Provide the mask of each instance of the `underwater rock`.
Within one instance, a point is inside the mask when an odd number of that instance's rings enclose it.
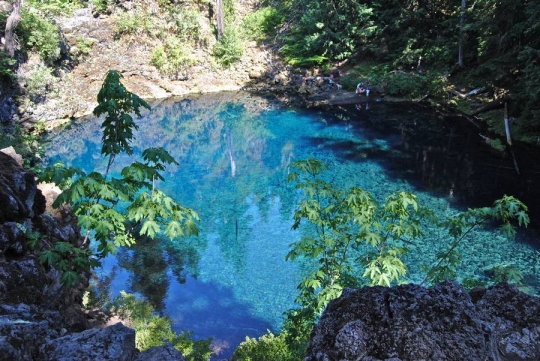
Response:
[[[474,291],[470,294],[455,282],[447,281],[429,289],[414,284],[391,287],[365,287],[359,290],[345,289],[341,297],[329,303],[311,337],[311,341],[305,361],[342,360],[461,360],[490,360],[505,361],[526,360],[531,361],[540,360],[540,299],[520,292],[515,286],[502,283],[487,289]]]

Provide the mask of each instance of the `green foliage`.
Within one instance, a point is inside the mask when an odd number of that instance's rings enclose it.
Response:
[[[38,65],[29,72],[24,80],[26,82],[28,95],[33,102],[37,103],[44,100],[54,84],[56,79],[52,73],[52,69],[46,66]]]
[[[14,68],[15,63],[16,65],[16,60],[11,58],[7,56],[4,50],[5,49],[0,49],[0,80],[8,80],[14,77],[15,75]]]
[[[284,361],[297,361],[303,359],[303,354],[299,349],[294,347],[287,342],[286,333],[282,333],[277,336],[268,330],[267,334],[260,337],[258,339],[246,337],[246,340],[239,345],[235,351],[232,360],[235,361],[273,361],[277,360]]]
[[[60,34],[58,26],[54,21],[44,17],[41,15],[30,10],[23,9],[22,14],[22,19],[16,30],[22,40],[21,45],[28,50],[37,52],[40,56],[42,60],[49,64],[56,62],[60,57]]]
[[[0,124],[0,149],[12,146],[18,154],[22,156],[25,168],[32,169],[40,162],[43,155],[43,147],[41,139],[42,134],[45,132],[45,126],[43,122],[36,122],[32,128],[26,129],[17,124],[12,127],[6,127]]]
[[[351,91],[355,90],[358,83],[362,82],[367,85],[368,78],[371,85],[379,85],[379,77],[386,73],[386,69],[381,69],[381,67],[376,64],[366,61],[363,62],[355,66],[343,76],[341,77],[340,81],[344,89],[347,89]]]
[[[60,282],[67,287],[73,287],[77,285],[81,282],[80,274],[86,272],[92,267],[96,267],[98,264],[96,260],[88,249],[83,249],[67,242],[63,242],[48,236],[45,236],[37,232],[26,229],[22,224],[17,225],[25,234],[26,238],[26,242],[31,250],[37,252],[40,263],[46,266],[55,268],[61,272]]]
[[[305,335],[329,302],[341,295],[343,287],[359,286],[364,283],[388,286],[400,281],[406,275],[407,269],[401,258],[406,251],[404,242],[411,243],[423,235],[420,226],[421,219],[432,217],[431,213],[418,205],[415,195],[404,192],[398,192],[389,196],[384,205],[379,205],[368,191],[355,187],[342,191],[323,179],[322,174],[328,168],[325,164],[315,159],[295,162],[291,165],[294,171],[290,173],[288,179],[296,183],[296,188],[303,191],[304,197],[299,203],[294,215],[294,229],[298,229],[303,221],[311,227],[302,237],[300,241],[293,243],[286,259],[293,260],[303,257],[310,259],[317,260],[318,268],[304,279],[298,287],[300,294],[296,301],[302,310],[292,310],[288,315],[292,337]],[[362,276],[365,280],[358,277],[358,265],[365,267]]]
[[[204,339],[193,341],[191,332],[183,332],[178,335],[172,330],[172,323],[169,318],[156,315],[149,302],[138,300],[135,295],[126,293],[122,291],[120,296],[115,299],[112,303],[111,311],[122,319],[127,325],[135,330],[136,334],[135,340],[137,349],[144,351],[152,347],[164,345],[166,343],[170,343],[178,350],[179,350],[188,361],[202,361],[209,360],[213,353],[210,347],[211,339]]]
[[[319,1],[297,0],[294,5],[292,10],[284,6],[281,11],[285,14],[293,14],[298,16],[285,39],[285,45],[282,49],[282,53],[287,62],[301,65],[315,64],[326,59],[331,60],[343,60],[351,56],[359,45],[366,41],[373,33],[375,29],[371,20],[372,10],[368,5],[355,1]]]
[[[105,13],[109,11],[109,7],[112,6],[115,1],[113,0],[92,0],[91,2],[94,6],[97,12],[101,13]]]
[[[417,98],[425,94],[427,87],[427,78],[413,73],[396,72],[396,73],[386,75],[383,79],[385,88],[388,95],[403,96],[411,98]]]
[[[255,40],[260,41],[275,34],[277,28],[283,20],[283,18],[276,8],[270,6],[266,6],[248,14],[243,20],[242,27],[245,31],[247,36]]]
[[[521,110],[521,116],[524,120],[513,126],[513,134],[519,134],[525,140],[536,144],[538,140],[537,136],[540,129],[540,91],[537,85],[540,80],[540,47],[532,48],[534,47],[526,46],[518,53],[517,58],[523,69],[521,73],[520,81],[516,85],[514,89],[516,94],[515,108]]]
[[[77,39],[77,47],[82,55],[87,55],[91,54],[93,45],[94,45],[94,41],[90,39],[86,38],[82,36],[78,36]]]
[[[301,239],[292,244],[286,260],[306,259],[315,261],[317,267],[298,285],[299,295],[296,300],[299,307],[288,311],[285,327],[289,341],[301,345],[305,343],[318,317],[330,301],[340,296],[344,287],[358,287],[365,284],[387,286],[406,281],[407,266],[401,258],[408,252],[408,248],[422,238],[426,227],[436,227],[447,232],[449,236],[441,238],[440,242],[450,241],[447,249],[437,254],[435,265],[425,268],[426,274],[424,282],[437,282],[456,277],[461,257],[457,247],[474,229],[485,226],[495,221],[499,223],[502,234],[512,239],[516,232],[514,223],[526,227],[529,223],[526,206],[514,197],[506,196],[494,202],[493,206],[469,210],[441,220],[437,219],[434,213],[422,207],[414,194],[399,191],[389,195],[382,204],[377,203],[371,193],[357,187],[344,190],[337,189],[323,177],[328,165],[314,159],[294,162],[291,166],[292,170],[288,177],[303,194],[295,212],[293,228],[298,229],[302,223],[306,223]],[[520,281],[521,274],[512,267],[498,267],[492,271],[505,276],[507,280]]]
[[[523,274],[519,268],[514,265],[510,263],[501,263],[497,264],[491,265],[484,269],[484,271],[494,282],[505,282],[512,283],[517,285],[521,285],[523,278]]]
[[[432,282],[439,282],[448,278],[454,278],[460,259],[457,249],[458,245],[465,239],[472,230],[479,227],[484,227],[494,221],[501,223],[499,229],[504,236],[510,239],[514,238],[516,233],[516,226],[511,222],[517,222],[518,226],[523,227],[527,227],[530,222],[527,212],[528,208],[520,201],[514,197],[505,195],[500,199],[495,201],[492,207],[487,207],[474,209],[470,209],[455,216],[447,218],[439,223],[439,227],[445,228],[452,240],[447,250],[437,255],[438,262],[428,270],[425,278],[422,284],[429,280]]]
[[[140,117],[140,107],[150,109],[149,104],[135,94],[128,91],[120,81],[121,75],[118,71],[111,70],[107,73],[106,77],[97,97],[98,104],[92,113],[97,117],[106,114],[105,120],[102,124],[103,129],[102,144],[102,154],[106,156],[111,156],[111,160],[107,169],[107,172],[115,156],[123,152],[131,156],[133,152],[130,144],[133,138],[133,130],[138,129],[130,113],[134,113]]]
[[[50,249],[43,250],[39,255],[39,261],[43,264],[53,267],[62,272],[60,282],[67,287],[73,287],[77,285],[81,282],[80,274],[88,271],[92,268],[97,267],[99,264],[89,249],[82,249],[67,242],[53,241]]]
[[[223,36],[219,40],[214,46],[213,51],[213,55],[223,67],[228,67],[240,60],[244,52],[245,46],[244,42],[241,36],[241,32],[237,29],[230,27],[225,29]]]
[[[105,277],[99,277],[94,273],[90,274],[89,284],[83,296],[82,304],[84,308],[88,310],[93,309],[106,309],[110,307],[111,300],[110,299],[111,288],[111,284],[115,276],[115,270],[111,274]]]
[[[115,14],[113,26],[114,30],[113,31],[115,38],[120,38],[124,36],[134,35],[151,34],[155,24],[154,20],[151,15],[144,11],[138,9],[133,11],[120,11]]]
[[[54,203],[55,207],[64,204],[71,205],[81,227],[87,231],[86,238],[92,237],[97,243],[95,252],[99,259],[115,251],[119,247],[132,245],[138,235],[153,238],[162,233],[172,239],[185,235],[198,234],[198,215],[190,209],[183,207],[154,187],[154,180],[164,180],[160,173],[170,164],[177,164],[173,157],[162,148],[150,148],[143,151],[141,161],[137,161],[123,168],[119,177],[109,176],[109,171],[117,155],[121,153],[133,154],[131,143],[133,139],[133,130],[137,128],[130,114],[141,115],[140,108],[150,108],[146,102],[126,89],[120,81],[121,74],[112,70],[108,72],[98,96],[98,106],[93,110],[96,116],[106,115],[103,121],[102,154],[108,157],[108,164],[105,174],[94,172],[87,174],[81,170],[73,167],[67,167],[57,164],[44,170],[40,176],[41,180],[57,184],[63,191]],[[61,253],[58,258],[51,254],[48,259],[54,267],[64,260]]]
[[[420,2],[409,0],[350,1],[336,0],[293,0],[273,3],[279,15],[280,25],[276,38],[280,46],[280,53],[288,63],[295,66],[320,67],[347,60],[349,65],[375,61],[389,66],[380,82],[373,82],[376,86],[386,83],[387,94],[417,98],[426,95],[444,99],[448,78],[453,82],[465,86],[489,86],[497,89],[498,95],[505,94],[511,99],[509,106],[510,116],[521,118],[513,126],[512,132],[516,138],[537,144],[540,127],[540,93],[537,85],[540,80],[540,27],[537,20],[540,16],[540,10],[536,3],[507,0],[496,1],[484,0],[467,2],[462,25],[460,2],[445,0],[441,1],[429,0]],[[427,76],[421,79],[416,76],[388,75],[389,71],[416,72],[420,67]],[[460,44],[465,68],[455,67]],[[353,90],[359,79],[343,82],[345,89]],[[503,129],[496,130],[504,133]]]
[[[204,18],[201,13],[194,8],[188,7],[180,7],[174,15],[176,26],[176,36],[184,42],[188,44],[195,45],[195,44],[202,45],[207,43],[207,39],[208,34],[205,33],[203,25],[204,23]]]
[[[160,45],[152,52],[150,63],[155,66],[161,73],[173,78],[187,78],[190,67],[198,62],[197,58],[193,54],[193,49],[187,44],[178,38],[172,37],[168,37],[164,44]]]
[[[138,32],[142,29],[142,24],[143,18],[138,13],[128,12],[121,12],[115,17],[114,28],[114,35],[118,38],[124,35],[136,34]]]
[[[44,13],[54,15],[70,15],[73,11],[82,7],[83,2],[76,0],[49,0],[45,1],[35,0],[31,0],[27,3],[32,7],[39,10]]]
[[[506,146],[502,143],[500,139],[494,139],[490,141],[489,144],[492,148],[498,151],[503,152],[506,148]]]
[[[461,281],[461,283],[462,287],[469,291],[475,288],[480,287],[487,287],[487,283],[479,280],[475,278],[467,278]]]

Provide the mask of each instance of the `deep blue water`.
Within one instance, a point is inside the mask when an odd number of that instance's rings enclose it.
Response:
[[[215,346],[221,350],[219,358],[226,358],[246,336],[254,337],[264,334],[267,329],[278,331],[282,324],[282,313],[292,307],[304,265],[284,261],[289,244],[300,238],[300,232],[291,230],[292,217],[299,195],[286,180],[291,161],[316,157],[330,164],[332,181],[339,187],[359,186],[369,190],[381,200],[392,191],[401,190],[417,192],[422,203],[442,215],[470,206],[488,205],[503,194],[515,194],[535,210],[538,195],[532,186],[540,169],[534,168],[535,160],[526,162],[532,178],[514,177],[511,159],[489,151],[476,130],[455,119],[443,119],[414,105],[370,104],[370,109],[344,106],[323,110],[292,109],[261,97],[237,93],[221,93],[162,103],[136,122],[140,128],[136,135],[134,157],[147,147],[164,146],[181,164],[170,168],[164,173],[166,180],[157,186],[182,204],[196,210],[202,219],[200,237],[174,241],[143,240],[107,259],[99,272],[102,277],[113,276],[111,290],[113,297],[121,290],[136,293],[150,301],[158,311],[171,317],[176,331],[193,330],[196,337],[213,337]],[[539,253],[532,248],[539,240],[532,232],[521,233],[518,242],[507,241],[494,232],[478,231],[471,236],[475,241],[463,245],[462,277],[481,276],[484,268],[492,264],[510,262],[520,267],[526,276],[525,281],[532,287],[538,287],[540,271]],[[87,170],[104,170],[106,165],[100,154],[101,133],[98,120],[86,119],[51,137],[47,152],[50,163],[60,160]],[[420,281],[423,275],[421,266],[432,261],[435,253],[445,247],[434,234],[427,234],[424,245],[419,246],[405,260],[411,264],[409,281]],[[132,158],[118,157],[118,168]]]

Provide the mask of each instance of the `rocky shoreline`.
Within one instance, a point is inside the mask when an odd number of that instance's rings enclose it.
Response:
[[[285,104],[294,104],[302,106],[315,106],[357,101],[352,93],[338,89],[328,90],[327,76],[332,72],[338,73],[337,69],[327,71],[323,74],[316,70],[298,70],[284,64],[277,53],[277,49],[255,42],[249,42],[240,61],[227,68],[213,66],[210,53],[197,54],[203,60],[201,64],[190,69],[189,77],[180,79],[165,76],[150,64],[151,39],[116,38],[112,16],[96,15],[91,7],[75,11],[70,18],[60,17],[55,19],[59,26],[63,43],[63,60],[55,71],[54,81],[47,85],[47,91],[38,99],[30,100],[27,89],[29,80],[33,73],[43,69],[43,62],[36,56],[31,56],[18,67],[15,88],[0,93],[0,118],[5,122],[11,119],[29,129],[39,122],[43,123],[46,129],[55,128],[72,120],[91,114],[97,104],[96,97],[108,69],[118,70],[123,75],[122,82],[130,91],[149,101],[154,101],[193,94],[243,90],[273,95],[277,100]],[[92,43],[88,54],[79,49],[81,37]]]

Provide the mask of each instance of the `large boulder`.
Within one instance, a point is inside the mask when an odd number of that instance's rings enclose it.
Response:
[[[122,361],[186,361],[181,353],[170,344],[163,346],[151,348],[145,352],[139,353],[135,346],[135,331],[119,323],[104,329],[94,329],[88,330],[78,333],[74,333],[48,341],[41,348],[40,352],[41,356],[40,360],[49,361],[69,361],[73,360],[82,361],[103,361],[107,360]]]
[[[134,359],[138,352],[135,346],[135,331],[119,323],[101,330],[99,329],[92,329],[77,333],[70,334],[60,337],[48,342],[41,347],[41,360],[54,361],[66,361],[70,360],[87,361],[115,360],[118,361],[130,361]]]
[[[22,304],[12,305],[0,304],[0,360],[34,361],[39,353],[39,347],[46,342],[59,336],[59,332],[55,326],[61,323],[62,318],[59,312],[48,310],[32,305]]]
[[[26,170],[21,167],[14,158],[4,152],[0,152],[0,222],[11,221],[20,221],[25,219],[34,217],[36,213],[42,213],[45,208],[45,200],[41,194],[37,192],[35,177],[33,173]]]
[[[52,243],[59,241],[71,243],[77,246],[81,246],[83,242],[77,222],[76,217],[54,217],[46,211],[46,200],[42,193],[37,186],[35,174],[23,168],[18,162],[16,153],[5,153],[3,149],[0,153],[0,302],[6,304],[13,304],[22,303],[40,305],[46,301],[50,307],[60,308],[64,310],[75,303],[79,303],[82,298],[81,290],[85,287],[86,282],[80,285],[80,289],[63,289],[58,281],[61,274],[53,268],[43,265],[38,259],[38,255],[41,250],[50,248]],[[28,243],[29,235],[37,231],[41,236],[33,247]],[[80,275],[86,281],[87,275]]]
[[[384,360],[389,361],[451,360],[460,361],[495,360],[500,361],[521,360],[540,361],[540,299],[520,292],[516,287],[503,283],[488,289],[479,290],[469,293],[456,283],[448,281],[429,289],[416,285],[406,285],[389,288],[379,287],[366,287],[358,290],[346,289],[340,297],[329,304],[311,336],[311,341],[305,361],[330,361],[347,360],[370,361]]]

